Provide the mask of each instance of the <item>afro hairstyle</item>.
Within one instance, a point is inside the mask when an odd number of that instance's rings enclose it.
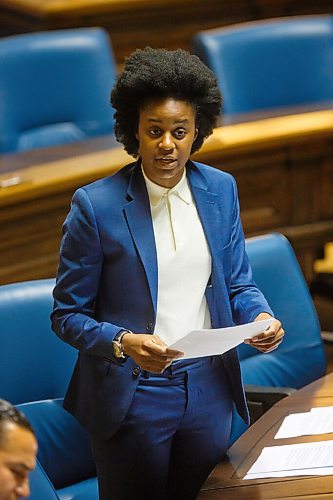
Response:
[[[192,106],[195,112],[198,135],[192,146],[191,154],[200,148],[204,141],[213,131],[221,112],[222,98],[217,79],[214,74],[198,57],[180,49],[172,51],[164,49],[155,49],[147,47],[135,51],[126,59],[124,68],[119,76],[111,93],[111,103],[115,110],[115,132],[117,140],[124,145],[126,151],[134,157],[138,157],[139,143],[135,135],[138,129],[139,115],[144,106],[151,102],[172,98],[186,102]]]

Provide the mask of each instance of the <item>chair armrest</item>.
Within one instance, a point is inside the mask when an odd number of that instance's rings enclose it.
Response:
[[[275,404],[282,399],[292,394],[296,389],[288,387],[280,387],[260,386],[249,384],[245,384],[244,386],[250,415],[251,423],[252,424]]]

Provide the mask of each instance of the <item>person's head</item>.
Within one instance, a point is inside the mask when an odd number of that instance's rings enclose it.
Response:
[[[0,399],[0,500],[14,500],[28,496],[30,491],[29,484],[29,473],[35,466],[37,447],[37,442],[32,428],[26,417],[8,402],[4,400]]]
[[[143,166],[147,175],[154,181],[164,186],[164,178],[179,180],[186,162],[191,154],[199,149],[206,137],[211,134],[220,114],[222,99],[217,80],[214,74],[198,57],[180,49],[173,51],[162,49],[153,49],[148,47],[143,50],[136,50],[127,58],[124,69],[119,76],[111,94],[111,102],[116,111],[115,116],[115,131],[118,141],[122,143],[128,153],[135,157],[141,156]]]

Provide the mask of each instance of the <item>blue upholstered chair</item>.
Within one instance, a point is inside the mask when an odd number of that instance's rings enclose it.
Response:
[[[17,406],[28,418],[34,429],[38,442],[38,461],[37,468],[31,481],[31,491],[30,500],[48,500],[48,497],[63,500],[98,500],[98,490],[95,467],[92,457],[89,440],[87,433],[68,412],[62,408],[63,399],[56,399],[25,403]],[[42,496],[45,490],[48,496]]]
[[[270,110],[275,108],[322,105],[333,100],[333,16],[326,15],[302,16],[259,21],[199,32],[193,39],[192,49],[217,75],[224,98],[224,112],[227,121],[232,115],[245,114],[254,111]]]
[[[51,329],[49,316],[53,305],[52,291],[54,284],[54,279],[44,279],[0,286],[0,397],[8,400],[15,404],[49,398],[56,398],[64,396],[77,356],[77,351],[57,338]]]
[[[97,500],[97,482],[95,468],[92,458],[87,434],[71,415],[62,408],[62,398],[65,393],[77,356],[77,351],[57,338],[51,330],[49,318],[53,303],[52,292],[54,285],[54,279],[44,279],[0,286],[0,397],[8,400],[17,405],[26,415],[33,426],[39,443],[38,464],[31,478],[31,500],[50,500],[54,499],[69,500]]]
[[[255,281],[266,297],[276,317],[281,320],[286,333],[283,341],[279,348],[267,354],[262,354],[257,350],[245,344],[241,344],[238,349],[243,380],[248,387],[248,393],[257,392],[256,402],[262,401],[264,405],[267,394],[271,397],[270,388],[279,388],[276,393],[283,395],[285,387],[288,395],[289,388],[298,389],[324,375],[326,370],[326,361],[323,344],[320,333],[320,326],[310,293],[290,243],[283,235],[276,233],[247,239],[246,244],[247,251],[251,264]],[[245,430],[245,426],[236,414],[233,421],[232,443]]]
[[[113,132],[113,112],[109,102],[109,95],[115,79],[115,64],[108,34],[101,28],[79,28],[74,29],[22,34],[0,39],[0,153],[21,151],[42,147],[69,143]]]
[[[37,460],[36,466],[34,470],[29,474],[30,484],[30,491],[29,500],[59,500],[59,497],[56,492],[52,484],[47,476],[45,472]]]

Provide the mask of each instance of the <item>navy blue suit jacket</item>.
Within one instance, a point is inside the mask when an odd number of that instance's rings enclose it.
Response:
[[[66,396],[64,406],[96,437],[107,438],[115,432],[124,418],[131,402],[139,380],[137,367],[130,357],[122,366],[113,355],[112,340],[121,329],[127,329],[140,333],[153,333],[156,314],[157,296],[157,257],[148,195],[139,162],[133,162],[113,175],[78,189],[74,195],[70,212],[64,224],[57,281],[54,293],[55,305],[51,316],[54,330],[60,338],[79,350],[78,358]],[[261,311],[272,313],[265,299],[254,283],[244,244],[244,237],[240,219],[238,198],[235,180],[228,174],[208,166],[188,161],[186,168],[189,182],[210,250],[212,259],[211,279],[206,292],[213,328],[251,322]],[[248,416],[242,385],[237,353],[234,349],[223,355],[224,364],[231,382],[235,404],[240,415],[247,421]]]

